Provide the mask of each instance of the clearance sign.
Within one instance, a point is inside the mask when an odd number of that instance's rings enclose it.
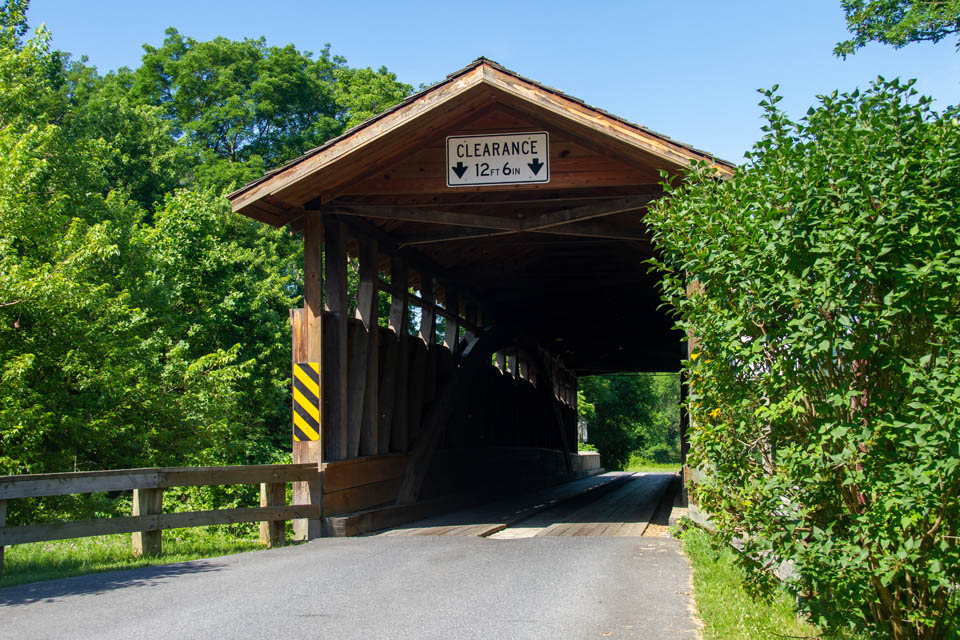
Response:
[[[492,134],[465,136],[450,136],[446,140],[447,187],[513,184],[546,183],[550,181],[549,158],[549,137],[547,132],[531,132],[529,133]]]

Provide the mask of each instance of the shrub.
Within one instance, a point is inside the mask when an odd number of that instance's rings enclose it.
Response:
[[[746,560],[766,565],[786,559],[797,569],[789,583],[816,624],[859,628],[878,638],[956,638],[960,573],[960,263],[960,128],[954,115],[933,112],[928,98],[918,97],[911,83],[879,79],[867,91],[821,96],[818,104],[796,123],[777,108],[776,88],[764,94],[765,136],[747,155],[747,164],[726,181],[704,164],[694,167],[683,184],[666,184],[668,194],[647,216],[660,250],[665,298],[679,314],[681,328],[698,338],[686,367],[691,382],[692,462],[708,471],[694,495],[712,514],[723,537],[744,539]]]

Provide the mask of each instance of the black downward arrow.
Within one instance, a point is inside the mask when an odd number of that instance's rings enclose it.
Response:
[[[541,163],[537,157],[535,157],[532,163],[528,163],[528,167],[532,170],[534,175],[536,176],[544,165],[545,164]]]
[[[458,179],[461,179],[467,170],[468,166],[463,164],[462,161],[458,161],[457,165],[451,167],[457,176]]]

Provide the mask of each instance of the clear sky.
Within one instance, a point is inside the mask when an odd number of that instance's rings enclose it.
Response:
[[[407,2],[294,1],[132,0],[33,0],[28,16],[32,27],[44,22],[52,32],[54,47],[88,59],[102,74],[122,66],[138,67],[144,43],[159,45],[168,26],[201,41],[221,35],[233,39],[265,37],[269,45],[293,44],[301,50],[318,51],[327,43],[352,66],[386,67],[413,86],[434,83],[479,56],[489,57],[517,73],[556,88],[598,107],[737,163],[762,133],[757,89],[779,83],[785,109],[797,118],[823,93],[866,86],[875,76],[917,78],[920,91],[935,98],[936,109],[960,103],[960,58],[953,41],[909,46],[900,50],[873,44],[845,61],[832,57],[832,47],[846,35],[840,0],[738,0],[610,1],[458,0]]]

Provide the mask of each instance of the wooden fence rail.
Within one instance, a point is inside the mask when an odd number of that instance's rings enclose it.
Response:
[[[162,529],[260,521],[260,541],[269,546],[283,545],[285,521],[293,519],[318,519],[320,515],[321,488],[319,467],[316,463],[299,464],[243,466],[127,469],[123,470],[8,476],[0,476],[0,573],[3,569],[4,547],[15,544],[120,533],[133,533],[133,555],[158,554],[162,551]],[[6,502],[10,499],[133,490],[133,516],[10,527],[5,526]],[[165,488],[231,484],[260,484],[260,507],[174,513],[162,513],[162,495]],[[306,490],[297,494],[305,497],[305,504],[285,505],[285,485],[289,482],[301,482]]]

